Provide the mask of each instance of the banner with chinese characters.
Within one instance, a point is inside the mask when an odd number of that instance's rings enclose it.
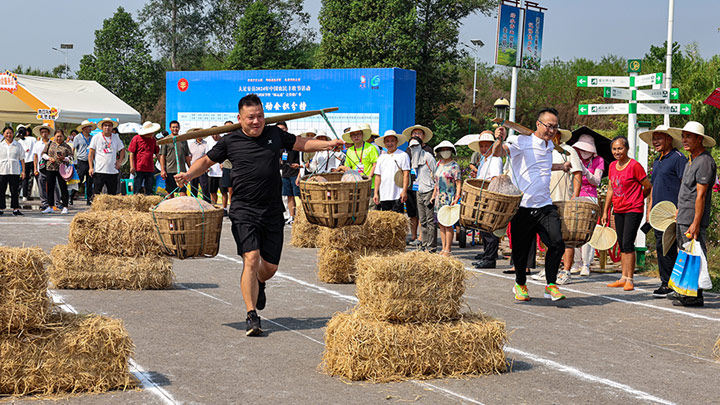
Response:
[[[520,39],[521,28],[520,24],[521,20],[521,8],[501,3],[499,7],[496,43],[495,63],[499,65],[514,67],[519,66],[519,61],[521,38]]]
[[[540,70],[543,31],[544,25],[544,12],[528,9],[525,12],[525,16],[523,40],[522,53],[522,68],[527,69]]]
[[[53,106],[49,109],[38,109],[37,112],[37,119],[40,120],[50,120],[54,121],[58,119],[59,118],[59,114],[60,112],[58,108]]]
[[[13,72],[7,71],[0,73],[0,90],[5,90],[13,94],[17,90],[18,84],[17,76]]]

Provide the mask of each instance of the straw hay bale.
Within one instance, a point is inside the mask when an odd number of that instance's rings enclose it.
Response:
[[[713,353],[718,360],[720,360],[720,338],[718,338],[713,348]]]
[[[326,347],[320,367],[326,374],[353,380],[366,380],[381,382],[488,374],[496,374],[506,371],[507,364],[503,347],[507,338],[504,322],[478,314],[465,314],[457,321],[401,324],[366,319],[356,313],[336,313],[328,323],[325,338]]]
[[[126,331],[121,320],[93,315],[81,315],[65,313],[58,313],[51,316],[49,323],[42,327],[15,334],[0,334],[0,395],[47,395],[85,392],[98,393],[113,389],[122,389],[135,388],[136,382],[128,371],[128,361],[133,351],[133,344]]]
[[[465,291],[466,272],[463,265],[459,260],[425,252],[408,252],[387,257],[371,256],[360,258],[356,261],[357,273],[357,296],[359,300],[356,310],[369,319],[399,322],[415,322],[438,321],[456,319],[460,316],[461,299]]]
[[[163,197],[154,195],[148,196],[142,194],[126,195],[128,196],[119,195],[97,194],[92,201],[91,211],[110,211],[127,210],[143,212],[148,212],[149,209],[162,201]]]
[[[171,287],[175,276],[172,270],[172,260],[162,256],[122,257],[107,255],[96,255],[80,251],[68,245],[57,245],[51,250],[52,265],[49,270],[50,280],[56,288],[65,289],[114,289],[133,290],[166,289]]]
[[[322,247],[318,251],[317,255],[318,279],[323,282],[336,284],[341,283],[353,283],[356,275],[356,262],[360,257],[371,254],[381,256],[386,256],[398,253],[395,249],[381,249],[359,248],[355,250],[344,250]]]
[[[366,222],[362,225],[354,225],[337,228],[331,228],[323,227],[319,232],[317,245],[322,246],[348,250],[360,247],[386,249],[392,249],[400,251],[405,250],[405,240],[408,231],[409,221],[405,215],[390,211],[379,211],[373,210],[368,212]]]
[[[0,247],[0,333],[8,333],[14,331],[38,326],[44,323],[51,307],[51,301],[47,294],[48,276],[44,266],[49,262],[48,256],[38,247],[26,248]]]
[[[156,228],[150,213],[143,213],[126,210],[119,211],[95,211],[83,212],[76,214],[71,223],[68,237],[70,245],[74,248],[78,248],[94,254],[106,254],[116,256],[133,256],[156,255],[160,254],[162,250]]]
[[[302,204],[297,204],[296,209],[296,213],[291,231],[291,240],[290,245],[301,248],[315,248],[320,226],[309,223],[302,208]]]

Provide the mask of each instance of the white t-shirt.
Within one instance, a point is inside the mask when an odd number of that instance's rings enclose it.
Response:
[[[345,160],[345,156],[342,152],[324,151],[320,151],[315,153],[309,165],[309,170],[318,173],[327,173],[343,164]]]
[[[95,150],[94,167],[94,173],[111,174],[116,174],[119,172],[115,167],[118,152],[124,149],[124,145],[118,134],[112,134],[110,138],[107,137],[102,133],[94,135],[90,143],[89,148]]]
[[[513,173],[512,178],[516,185],[524,194],[520,206],[527,208],[538,208],[553,204],[550,195],[550,183],[552,167],[552,153],[554,146],[552,141],[545,141],[533,134],[528,136],[519,136],[516,142],[508,145]]]
[[[210,168],[208,172],[208,177],[222,177],[222,167],[220,163],[214,163]],[[204,139],[207,144],[206,146],[206,150],[209,151],[217,144],[217,140],[216,142],[211,135]],[[193,160],[194,162],[194,155]]]
[[[34,146],[37,140],[35,137],[27,135],[24,139],[18,140],[24,150],[24,163],[32,163],[33,161],[34,150]]]
[[[378,159],[376,164],[375,175],[381,176],[381,182],[378,192],[381,201],[390,201],[400,199],[402,188],[397,186],[394,181],[394,175],[399,170],[410,171],[410,158],[406,152],[398,150],[392,153],[383,153]]]
[[[479,179],[491,180],[493,178],[503,174],[503,165],[502,158],[496,156],[484,157],[481,156],[478,165],[477,175],[476,178]]]
[[[34,145],[33,148],[32,157],[37,156],[38,163],[38,167],[41,159],[42,161],[42,155],[47,143],[46,143],[39,139]]]
[[[567,174],[563,171],[553,171],[551,175],[551,179],[550,186],[552,202],[570,200],[573,194],[573,173],[582,172],[582,166],[578,155],[573,147],[566,145],[561,145],[562,149],[570,153],[570,155],[562,155],[554,149],[552,154],[553,158],[553,164],[561,164],[567,161],[571,161],[571,169]]]

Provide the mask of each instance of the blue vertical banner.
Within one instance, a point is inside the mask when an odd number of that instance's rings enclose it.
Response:
[[[519,66],[519,58],[521,53],[520,46],[522,41],[520,36],[521,30],[521,8],[501,3],[499,7],[498,18],[498,24],[496,42],[496,52],[495,63],[499,65],[514,67]]]
[[[539,70],[541,63],[542,40],[544,24],[544,13],[541,11],[526,9],[525,14],[522,53],[522,63],[521,67],[525,69]]]

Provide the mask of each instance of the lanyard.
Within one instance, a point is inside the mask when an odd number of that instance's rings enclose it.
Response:
[[[364,150],[365,142],[363,142],[363,147],[362,145],[361,153],[359,159],[358,164],[362,164],[362,162],[364,154]],[[355,153],[357,158],[357,153],[356,148],[357,147],[353,146],[353,150]]]

